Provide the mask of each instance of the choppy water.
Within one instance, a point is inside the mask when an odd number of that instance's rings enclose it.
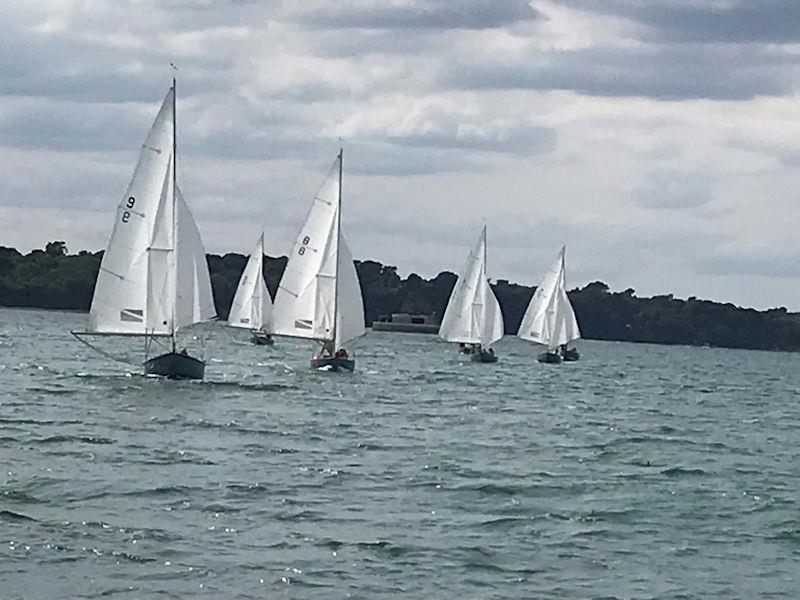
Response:
[[[460,363],[453,348],[428,336],[371,334],[360,343],[355,375],[309,372],[307,346],[283,341],[271,349],[251,347],[242,333],[209,327],[207,382],[169,382],[133,375],[76,343],[65,331],[83,326],[84,315],[0,309],[0,598],[490,598],[800,598],[800,410],[798,406],[799,355],[710,349],[584,342],[582,362],[557,366],[536,364],[532,348],[512,338],[499,344],[500,364]]]

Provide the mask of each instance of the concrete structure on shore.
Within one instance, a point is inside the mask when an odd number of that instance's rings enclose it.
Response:
[[[437,334],[440,326],[435,314],[431,315],[413,315],[406,313],[394,313],[389,316],[381,315],[378,320],[372,323],[372,327],[373,331],[383,331]]]

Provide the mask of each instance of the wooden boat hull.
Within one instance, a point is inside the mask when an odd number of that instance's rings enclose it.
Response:
[[[577,348],[567,349],[562,358],[564,362],[572,362],[580,360],[580,355]]]
[[[147,360],[144,364],[144,371],[146,375],[157,375],[172,379],[196,379],[200,380],[204,378],[205,363],[199,359],[189,356],[185,356],[174,352],[170,352]]]
[[[482,350],[474,352],[470,355],[470,359],[472,362],[487,363],[495,363],[498,361],[498,357],[493,353]]]
[[[355,368],[355,359],[332,357],[327,357],[323,358],[311,358],[311,369],[323,369],[335,372],[344,371],[353,372]]]
[[[542,363],[553,364],[558,364],[562,362],[562,358],[557,354],[549,352],[545,352],[540,354],[537,358],[538,362]]]

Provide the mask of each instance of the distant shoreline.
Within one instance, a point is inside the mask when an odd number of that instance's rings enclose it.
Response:
[[[696,298],[678,299],[669,294],[638,298],[632,288],[615,293],[603,282],[596,281],[569,292],[583,338],[609,341],[785,351],[800,351],[800,315],[780,308],[761,311]],[[42,250],[36,250],[24,255],[15,249],[0,246],[0,306],[17,309],[51,310],[86,314],[89,309],[103,252],[69,254],[63,242],[51,242]],[[366,260],[355,262],[364,304],[366,326],[395,313],[427,315],[435,322],[443,314],[457,277],[446,270],[430,280],[413,273],[402,279],[397,273],[396,267]],[[247,256],[235,253],[207,256],[215,307],[221,320],[226,320]],[[506,334],[515,335],[535,288],[499,280],[491,285],[502,309]],[[263,264],[263,276],[273,298],[288,258],[267,256]]]

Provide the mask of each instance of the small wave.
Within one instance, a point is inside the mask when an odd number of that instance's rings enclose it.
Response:
[[[4,500],[15,503],[22,504],[42,504],[46,502],[22,490],[8,489],[10,490],[3,490],[1,494]]]
[[[281,514],[277,514],[273,517],[278,521],[295,522],[315,522],[322,521],[324,518],[319,511],[304,510],[292,513]]]
[[[239,507],[236,507],[219,503],[214,503],[203,506],[203,511],[207,512],[218,513],[234,513],[242,511],[243,509]]]
[[[533,521],[537,517],[519,516],[513,517],[512,515],[507,517],[499,517],[486,520],[480,523],[480,527],[503,529],[507,529],[514,528]]]
[[[140,490],[133,490],[119,493],[120,496],[129,496],[133,497],[137,496],[146,497],[151,497],[166,496],[178,494],[187,495],[193,492],[197,492],[202,490],[202,488],[193,486],[183,486],[178,485],[174,486],[162,486]]]
[[[185,464],[210,465],[216,464],[215,462],[192,452],[181,450],[175,451],[156,451],[154,456],[141,461],[136,461],[143,464],[158,465]]]
[[[242,390],[259,392],[270,391],[280,391],[300,389],[298,386],[290,384],[266,383],[245,383],[230,381],[204,381],[202,385],[224,388],[242,389]]]
[[[707,475],[706,471],[700,468],[687,468],[679,466],[677,467],[673,467],[662,470],[661,473],[662,474],[669,477],[692,476],[703,476]]]
[[[30,392],[39,393],[43,393],[49,395],[60,395],[58,396],[76,395],[78,392],[78,390],[74,390],[59,388],[43,387],[39,387],[35,386],[26,388],[26,391]]]
[[[145,557],[137,555],[122,551],[112,551],[112,556],[119,560],[123,560],[139,564],[143,564],[147,563],[156,562],[157,559],[153,558]]]
[[[377,553],[392,558],[396,558],[405,555],[412,551],[412,548],[408,547],[395,545],[387,541],[381,540],[375,540],[377,541],[363,542],[359,542],[354,545],[359,549]]]
[[[28,521],[35,522],[39,520],[24,514],[15,512],[10,510],[0,510],[0,520],[4,520],[9,522],[13,522]]]
[[[87,436],[67,435],[61,434],[42,438],[26,440],[30,443],[39,444],[49,444],[69,442],[74,442],[90,444],[114,444],[116,440],[100,436]]]
[[[483,484],[474,488],[475,491],[485,494],[490,495],[509,496],[517,494],[520,491],[517,487],[497,484]]]
[[[229,497],[244,498],[250,498],[259,497],[270,492],[270,488],[264,485],[256,483],[257,484],[230,484],[226,486],[226,494]]]
[[[6,418],[0,417],[0,424],[37,425],[35,426],[50,425],[58,425],[81,424],[82,420],[56,420],[38,419],[16,418]]]

